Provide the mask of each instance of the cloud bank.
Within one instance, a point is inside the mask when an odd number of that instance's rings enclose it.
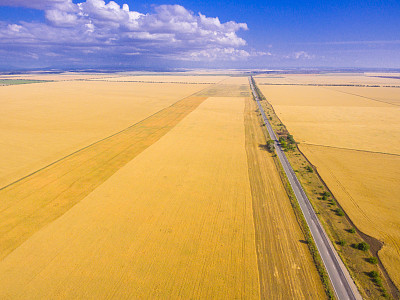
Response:
[[[69,0],[0,0],[0,6],[12,6],[44,10],[45,22],[25,22],[21,20],[18,24],[11,24],[0,21],[0,53],[14,53],[23,56],[38,59],[45,57],[62,57],[73,61],[78,60],[87,55],[95,55],[105,57],[120,57],[127,59],[134,57],[159,58],[185,61],[189,60],[198,61],[232,60],[245,59],[250,56],[259,54],[250,53],[243,49],[247,42],[237,35],[238,31],[247,29],[247,24],[233,21],[222,23],[218,18],[208,17],[200,13],[196,14],[179,5],[163,5],[154,7],[154,11],[150,13],[143,13],[132,10],[127,4],[120,5],[113,1],[106,2],[102,0],[88,0],[76,4]]]

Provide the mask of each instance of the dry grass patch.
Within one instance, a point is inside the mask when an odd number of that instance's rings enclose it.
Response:
[[[245,131],[243,122],[244,98],[209,98],[161,139],[126,165],[79,203],[62,216],[38,232],[0,262],[0,298],[9,297],[14,299],[55,298],[67,297],[72,298],[184,298],[259,299],[259,284],[250,187],[245,146]]]

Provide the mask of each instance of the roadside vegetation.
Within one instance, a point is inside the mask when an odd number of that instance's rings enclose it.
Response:
[[[276,134],[279,141],[286,153],[286,155],[314,208],[327,233],[358,287],[363,298],[370,299],[390,298],[389,285],[386,277],[382,275],[385,272],[375,255],[381,246],[378,241],[370,237],[364,235],[355,229],[352,223],[340,206],[331,192],[320,177],[317,171],[309,162],[299,149],[293,137],[279,119],[270,103],[262,96],[265,101],[261,101],[262,106]],[[282,180],[287,188],[290,198],[294,200],[292,204],[299,221],[304,230],[308,231],[308,228],[303,217],[296,201],[283,171],[281,170]],[[316,265],[324,283],[324,271],[326,273],[322,263],[318,262],[319,254],[315,256],[313,254]],[[378,280],[370,276],[371,272],[378,274]],[[279,161],[275,158],[279,170],[281,167]],[[262,95],[256,85],[255,84],[257,93]],[[313,250],[314,244],[310,249],[312,253],[317,249]],[[327,287],[327,295],[330,296],[329,291]],[[373,244],[372,248],[369,243]]]

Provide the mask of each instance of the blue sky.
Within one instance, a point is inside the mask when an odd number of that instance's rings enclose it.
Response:
[[[147,1],[117,0],[113,1],[93,0],[0,0],[0,67],[6,68],[19,67],[35,68],[46,67],[112,67],[161,68],[208,67],[235,68],[324,67],[355,67],[400,68],[400,1],[247,1],[241,0],[203,1],[177,1],[161,0]]]

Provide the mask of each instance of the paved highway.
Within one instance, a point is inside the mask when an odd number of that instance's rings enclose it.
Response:
[[[260,103],[259,98],[251,81],[252,77],[249,77],[250,84],[254,98],[257,103],[263,119],[271,139],[274,140],[274,144],[276,152],[290,183],[312,235],[324,264],[330,279],[336,295],[338,299],[342,300],[349,299],[362,299],[362,298],[347,270],[329,239],[317,217],[311,204],[293,170],[270,124]]]

